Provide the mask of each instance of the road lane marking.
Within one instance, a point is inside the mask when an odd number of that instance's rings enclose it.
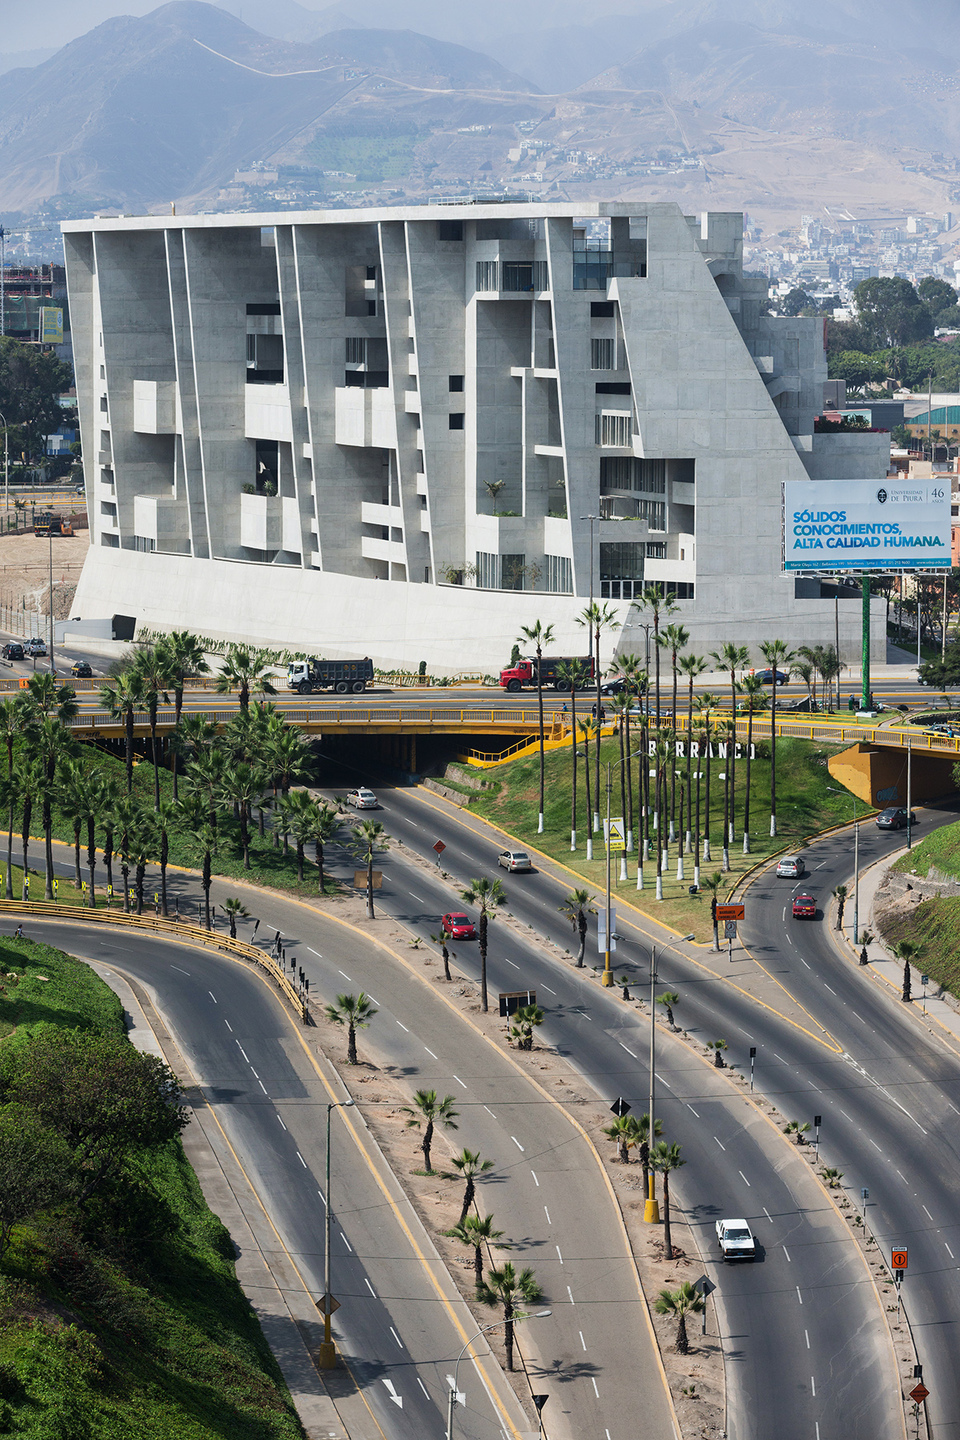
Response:
[[[927,1207],[925,1205],[921,1205],[930,1220],[933,1221],[933,1218]]]
[[[840,1108],[840,1113],[844,1115],[851,1123],[853,1123],[852,1119],[853,1118],[848,1115],[848,1113],[841,1109]]]
[[[364,1277],[364,1282],[369,1290],[372,1296],[377,1299],[376,1293],[369,1280],[367,1277]]]
[[[726,1151],[726,1147],[719,1140],[716,1136],[713,1137],[722,1150]]]
[[[309,946],[305,947],[309,950],[319,958],[323,958],[321,954]]]
[[[493,1118],[497,1118],[487,1105],[483,1105],[483,1107]]]
[[[257,1080],[259,1085],[261,1089],[266,1096],[268,1093],[262,1081]]]
[[[552,1224],[552,1221],[549,1212],[548,1208],[544,1205],[544,1210],[546,1215],[548,1224]]]
[[[542,988],[546,990],[550,993],[555,995],[559,993],[544,984],[543,983]]]
[[[742,1170],[738,1171],[738,1172],[744,1180],[748,1187],[752,1188],[751,1183],[744,1174]]]
[[[191,976],[193,972],[189,972],[176,965],[171,965],[171,967],[186,975]]]
[[[304,1168],[307,1169],[307,1165],[298,1149],[296,1152],[297,1157],[300,1161]]]
[[[787,1259],[788,1263],[792,1263],[791,1258],[788,1251],[786,1246],[782,1245],[781,1249],[782,1248]]]
[[[870,1139],[870,1143],[882,1153],[882,1147],[873,1140],[872,1137],[867,1137]]]
[[[279,1122],[284,1129],[287,1130],[287,1128],[284,1123],[281,1116],[277,1112],[277,1117]]]
[[[515,1137],[511,1135],[511,1138],[520,1150],[525,1153],[525,1149]]]
[[[806,1343],[808,1350],[812,1349],[811,1348],[810,1340],[808,1331],[805,1328],[804,1332]]]
[[[960,1114],[960,1110],[957,1109],[957,1107],[953,1106],[951,1102],[947,1102],[949,1106],[955,1113]]]
[[[905,1183],[909,1183],[904,1175],[897,1168],[896,1172],[901,1179]]]
[[[232,1028],[230,1025],[229,1020],[228,1022],[225,1018],[224,1022],[231,1034],[233,1033]]]
[[[575,1304],[574,1298],[572,1294],[571,1286],[567,1285],[568,1294],[571,1304]]]
[[[353,982],[351,977],[341,970],[338,970],[338,974],[339,973],[351,983],[356,983]]]
[[[218,1003],[216,998],[213,994],[213,992],[208,990],[208,993],[216,1005]]]
[[[344,1233],[341,1230],[341,1238],[351,1254],[353,1251],[348,1240]]]
[[[781,1063],[788,1064],[777,1052],[773,1052],[776,1058],[781,1061]]]
[[[424,900],[413,892],[409,892],[412,898],[423,904],[427,903]]]
[[[468,1089],[468,1086],[460,1079],[461,1078],[454,1073],[453,1077],[464,1089]]]
[[[947,1249],[951,1259],[955,1259],[954,1253],[948,1243],[944,1241],[945,1245],[946,1250]]]
[[[237,1043],[245,1060],[248,1064],[250,1063],[247,1055],[239,1040],[236,1040],[235,1044]]]
[[[697,1118],[700,1118],[699,1114],[694,1108],[694,1107],[687,1102],[687,1106]]]
[[[825,988],[827,988],[830,993],[837,997],[837,992],[835,991],[828,985],[824,981]]]
[[[802,1306],[803,1302],[801,1291],[799,1286],[796,1287],[799,1302]]]
[[[535,1171],[531,1170],[531,1173],[538,1188],[540,1187],[540,1183]]]
[[[404,1348],[403,1343],[401,1340],[394,1327],[391,1325],[389,1328],[391,1333],[394,1337],[397,1343],[400,1348]]]
[[[438,1056],[431,1050],[425,1046],[426,1052],[431,1055],[433,1059],[438,1059]]]
[[[811,1376],[810,1379],[812,1395],[814,1398],[816,1395],[815,1380],[813,1376]]]
[[[564,1263],[563,1258],[559,1245],[555,1246],[558,1256],[561,1265],[565,1264]]]
[[[368,997],[374,1005],[379,1007],[380,1002],[378,1002],[368,991]]]
[[[765,1206],[763,1207],[764,1213],[772,1225],[774,1223],[768,1211]]]
[[[409,1029],[398,1020],[395,1022],[409,1034]]]
[[[506,957],[504,957],[505,963],[510,964],[514,968],[519,970],[520,966],[513,962]]]
[[[250,1065],[251,1070],[255,1078],[259,1080],[260,1078],[258,1074],[255,1070],[251,1063]]]
[[[581,1343],[583,1351],[586,1352],[587,1348],[583,1335],[582,1331],[578,1331],[579,1336],[581,1340]]]
[[[801,956],[802,963],[804,964],[806,968],[811,968],[811,967],[807,961]],[[792,941],[789,943],[793,943]]]
[[[429,1400],[429,1392],[423,1383],[419,1376],[415,1378],[417,1378],[417,1382],[419,1386],[424,1394]]]
[[[599,1399],[599,1391],[597,1385],[596,1379],[593,1377],[591,1377],[592,1382],[596,1397]]]
[[[618,1042],[623,1049],[634,1058],[638,1058],[635,1052],[631,1050],[622,1042]]]

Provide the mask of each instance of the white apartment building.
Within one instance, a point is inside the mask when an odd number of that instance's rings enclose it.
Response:
[[[820,581],[781,576],[781,482],[795,478],[881,478],[889,466],[888,436],[814,434],[826,373],[821,321],[765,315],[767,279],[742,274],[742,215],[684,216],[673,203],[579,205],[487,204],[360,211],[100,218],[63,224],[92,545],[73,609],[85,622],[119,613],[150,629],[189,628],[201,634],[337,657],[366,654],[382,665],[494,671],[507,657],[522,624],[553,623],[558,653],[582,653],[586,638],[574,620],[591,595],[609,601],[629,628],[649,619],[630,605],[646,584],[665,585],[698,651],[780,635],[794,645],[833,638],[834,602],[821,597]],[[858,655],[859,606],[841,605],[841,649]],[[641,649],[642,631],[623,628],[619,648]],[[882,606],[877,607],[875,649],[883,657]]]

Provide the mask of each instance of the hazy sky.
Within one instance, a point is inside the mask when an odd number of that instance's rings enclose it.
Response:
[[[549,26],[581,22],[602,13],[634,13],[663,0],[594,0],[588,8],[579,0],[486,0],[482,6],[468,0],[394,0],[322,0],[299,0],[304,9],[320,12],[331,7],[356,16],[356,23],[413,29],[463,43],[481,43],[482,36],[508,32],[534,24]],[[15,5],[13,0],[0,0],[3,22],[0,34],[0,48],[4,53],[60,46],[114,15],[143,15],[159,7],[156,0],[46,0],[42,6]],[[222,7],[256,25],[256,15],[269,9],[269,0],[221,0]]]

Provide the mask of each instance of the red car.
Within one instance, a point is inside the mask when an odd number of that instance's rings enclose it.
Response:
[[[808,894],[799,894],[794,897],[792,904],[792,918],[816,918],[817,908],[815,898]]]
[[[454,939],[461,940],[477,939],[477,934],[475,926],[464,913],[453,912],[442,915],[441,922],[442,929]]]

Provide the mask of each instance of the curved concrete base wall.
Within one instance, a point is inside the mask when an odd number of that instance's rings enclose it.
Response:
[[[433,674],[475,671],[495,674],[506,661],[523,625],[553,625],[555,638],[549,654],[588,654],[590,637],[576,619],[588,603],[586,597],[523,591],[501,591],[372,580],[292,567],[267,566],[101,547],[89,551],[72,609],[83,623],[118,613],[136,617],[138,631],[186,629],[206,638],[241,641],[273,649],[305,651],[334,659],[369,655],[378,667],[415,670],[422,659]],[[750,647],[752,663],[761,664],[758,643],[780,635],[792,646],[833,642],[834,602],[771,597],[756,583],[740,599],[735,614],[695,602],[681,603],[669,618],[689,629],[691,650],[705,655],[729,640]],[[842,605],[840,610],[842,655],[859,663],[859,605]],[[639,628],[604,634],[601,655],[611,657],[614,648],[644,654],[645,632]],[[884,659],[884,602],[876,602],[872,619],[874,660]],[[632,606],[625,602],[605,602],[626,623]],[[650,614],[634,609],[630,625],[651,620]],[[662,666],[669,671],[669,655],[662,656]]]

